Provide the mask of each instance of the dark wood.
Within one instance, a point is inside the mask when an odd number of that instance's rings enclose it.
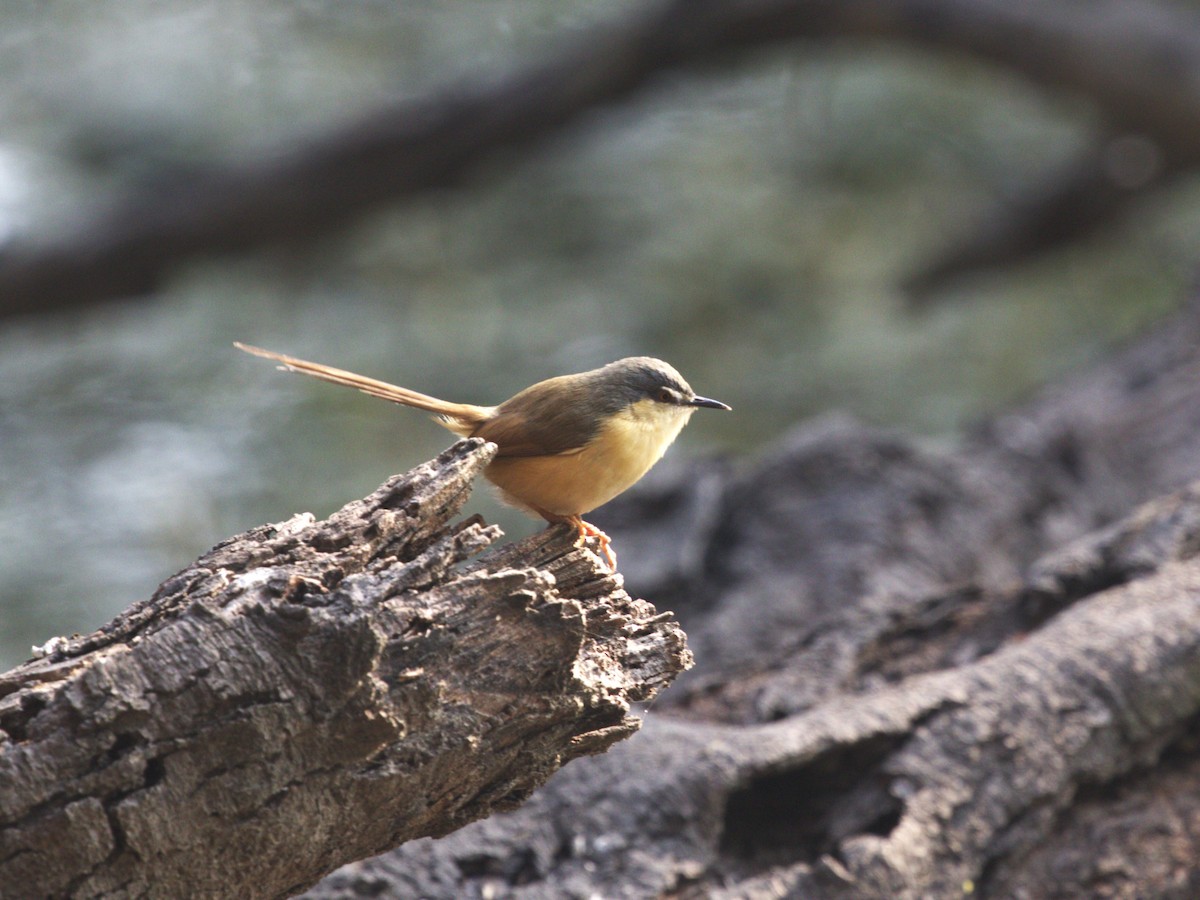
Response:
[[[557,528],[467,562],[501,535],[477,520],[452,521],[495,446],[469,439],[320,522],[306,514],[229,539],[161,586],[156,595],[91,636],[53,641],[46,654],[0,677],[0,896],[172,896],[283,897],[302,889],[338,866],[421,836],[445,834],[473,820],[518,805],[564,763],[603,751],[639,728],[630,704],[650,699],[691,661],[681,631],[668,614],[629,596],[589,551],[572,548],[574,530]]]
[[[604,756],[575,763],[553,779],[521,809],[339,870],[309,892],[314,899],[383,896],[457,897],[664,896],[693,898],[1188,897],[1196,895],[1200,837],[1200,355],[1200,304],[1193,304],[1146,336],[950,444],[936,446],[838,416],[801,425],[744,469],[715,464],[668,467],[595,518],[616,540],[631,587],[677,608],[698,662],[659,702],[643,733]]]

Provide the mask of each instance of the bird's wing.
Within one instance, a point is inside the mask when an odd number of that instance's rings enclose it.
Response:
[[[502,412],[475,429],[470,436],[483,438],[496,444],[498,448],[497,458],[566,455],[582,451],[588,442],[566,436],[572,432],[565,433],[550,427],[537,428],[536,422],[531,424],[529,417],[518,413]]]
[[[600,418],[587,402],[583,386],[576,379],[552,378],[529,387],[494,409],[493,416],[478,426],[471,434],[498,444],[498,457],[554,456],[576,453],[584,449],[596,436],[599,430]]]

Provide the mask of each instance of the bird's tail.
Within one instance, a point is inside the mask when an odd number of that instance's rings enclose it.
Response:
[[[457,434],[468,436],[481,424],[493,415],[493,408],[444,401],[418,392],[336,368],[288,356],[235,341],[234,346],[248,353],[278,362],[282,369],[315,377],[336,384],[351,387],[372,396],[435,413],[441,424]]]

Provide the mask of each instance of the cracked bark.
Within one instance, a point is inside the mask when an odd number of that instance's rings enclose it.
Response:
[[[661,699],[642,733],[605,756],[582,761],[558,774],[522,808],[342,869],[312,889],[308,897],[786,897],[1195,897],[1200,846],[1200,372],[1200,303],[1194,303],[1152,333],[968,434],[955,447],[934,447],[841,418],[809,422],[742,471],[717,462],[667,468],[595,519],[618,540],[630,585],[678,609],[698,665]]]
[[[630,704],[650,698],[690,663],[682,631],[648,603],[630,598],[587,550],[574,550],[569,529],[554,529],[465,563],[501,534],[476,520],[450,524],[494,447],[479,441],[465,441],[319,523],[306,514],[229,539],[161,586],[156,595],[90,636],[54,642],[48,654],[0,677],[0,890],[6,896],[287,896],[341,864],[425,835],[441,835],[493,811],[515,807],[567,760],[603,751],[639,728]]]

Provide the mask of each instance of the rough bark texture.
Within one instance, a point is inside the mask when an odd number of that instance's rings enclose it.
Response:
[[[648,603],[630,598],[590,552],[573,549],[570,529],[555,529],[463,565],[500,535],[474,519],[449,525],[495,447],[474,439],[460,442],[436,460],[395,479],[321,523],[306,514],[232,538],[162,585],[156,595],[89,637],[55,641],[48,654],[0,677],[0,896],[44,897],[72,895],[277,897],[297,892],[340,864],[516,806],[567,760],[601,751],[639,728],[629,704],[649,699],[691,661],[680,629]]]
[[[1200,349],[1200,305],[1194,305],[1142,340],[971,433],[956,448],[934,447],[837,417],[803,425],[741,472],[719,462],[667,468],[596,520],[613,533],[631,586],[678,609],[697,657],[697,667],[662,697],[642,733],[603,757],[579,761],[554,777],[520,809],[343,869],[313,888],[309,897],[887,897],[1195,897],[1200,884],[1200,500]]]

